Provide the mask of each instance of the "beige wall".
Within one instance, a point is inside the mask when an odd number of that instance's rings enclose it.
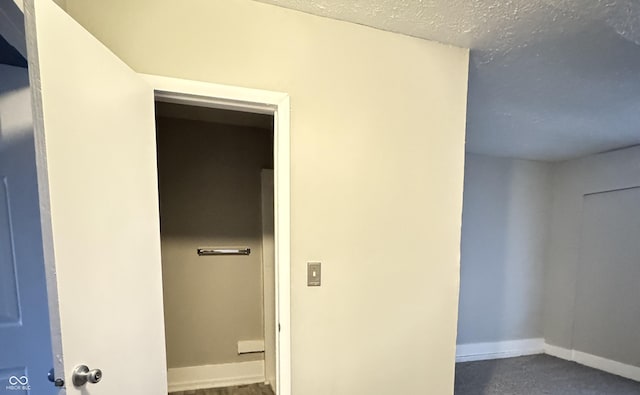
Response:
[[[295,12],[246,0],[223,1],[207,0],[179,1],[167,0],[67,0],[68,11],[138,72],[286,92],[291,95],[292,226],[292,362],[294,395],[355,395],[423,392],[436,395],[452,394],[457,314],[468,51],[418,39]],[[323,286],[318,288],[306,287],[306,261],[323,261]]]
[[[261,169],[272,167],[272,133],[268,130],[158,117],[158,155],[164,299],[168,367],[172,368],[263,359],[263,354],[237,355],[237,344],[239,340],[263,339],[262,306],[262,284]],[[204,246],[246,246],[252,249],[250,256],[229,256],[201,257],[196,254],[196,248]]]

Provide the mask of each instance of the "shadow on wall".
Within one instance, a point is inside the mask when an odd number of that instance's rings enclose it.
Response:
[[[182,119],[158,117],[157,128],[163,281],[168,368],[173,368],[254,361],[264,359],[261,353],[237,355],[237,343],[241,340],[263,340],[261,176],[261,169],[273,167],[273,134],[270,130]],[[196,250],[200,247],[250,247],[252,252],[247,256],[198,256]]]
[[[506,266],[507,253],[506,248],[509,236],[508,229],[509,206],[501,203],[495,196],[508,198],[510,186],[502,181],[510,178],[511,169],[505,168],[498,172],[490,168],[491,164],[470,158],[467,153],[465,168],[461,245],[460,292],[457,345],[484,341],[489,342],[504,335],[503,325],[501,321],[504,317],[502,313],[506,296]],[[476,377],[476,383],[489,384],[494,373],[491,365],[477,373],[483,377]],[[485,180],[476,176],[476,172],[489,175],[491,179]],[[456,389],[460,386],[458,373],[456,375]],[[477,388],[478,393],[484,393],[485,387]]]
[[[0,35],[0,64],[2,64],[24,68],[27,68],[28,64],[26,59],[19,53],[17,49],[7,42],[5,38]],[[17,89],[20,86],[16,86]]]
[[[508,159],[468,154],[465,181],[461,253],[461,286],[458,334],[458,344],[494,342],[522,339],[538,338],[542,336],[542,293],[544,262],[550,204],[549,165],[541,162]]]
[[[161,193],[162,229],[163,235],[174,238],[188,238],[206,235],[231,241],[246,238],[248,234],[260,237],[260,169],[273,167],[273,133],[266,130],[225,125],[217,125],[206,122],[158,118],[158,153],[159,181]]]
[[[544,266],[550,205],[550,169],[547,163],[492,157],[468,153],[466,162],[461,251],[460,299],[457,342],[460,356],[474,359],[472,355],[496,352],[491,345],[483,344],[525,339],[542,338],[542,298]],[[489,382],[492,374],[491,369],[484,369],[477,374],[489,375],[482,382]]]
[[[505,276],[507,255],[509,206],[505,203],[509,197],[510,185],[503,180],[510,180],[511,169],[492,166],[492,163],[467,155],[464,184],[461,249],[461,284],[457,344],[497,341],[505,335],[502,323],[506,290]]]

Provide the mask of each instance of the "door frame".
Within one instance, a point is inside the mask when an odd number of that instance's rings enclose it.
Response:
[[[261,90],[145,74],[139,74],[154,90],[155,100],[177,104],[273,115],[274,123],[274,222],[276,322],[276,374],[278,395],[291,395],[291,382],[290,279],[291,258],[290,215],[291,210],[290,193],[290,96],[285,93]]]

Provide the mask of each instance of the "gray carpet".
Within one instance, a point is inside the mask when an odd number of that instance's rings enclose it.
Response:
[[[532,356],[495,360],[459,363],[456,366],[455,395],[632,395],[640,395],[640,383],[577,364],[546,355],[536,355]]]

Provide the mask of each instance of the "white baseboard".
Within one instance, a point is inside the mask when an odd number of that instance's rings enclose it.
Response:
[[[544,353],[562,359],[570,361],[574,360],[574,350],[567,349],[557,346],[546,343],[544,345]]]
[[[545,344],[544,348],[546,354],[570,361],[571,361],[616,375],[640,382],[640,367],[626,364],[601,357],[575,350],[567,349],[549,344]]]
[[[526,339],[496,342],[478,343],[463,344],[457,345],[456,352],[456,362],[462,362],[475,361],[506,358],[538,354],[544,353],[545,347],[544,339],[540,338]]]
[[[264,364],[264,360],[246,362],[198,366],[168,369],[168,386],[169,392],[184,391],[211,388],[216,388],[265,382]]]
[[[545,343],[545,339],[538,338],[534,339],[528,339],[498,342],[479,343],[463,344],[457,345],[456,354],[456,362],[463,362],[507,358],[544,353],[556,357],[566,360],[571,361],[616,375],[640,382],[640,367],[634,366],[575,350],[568,349]]]

